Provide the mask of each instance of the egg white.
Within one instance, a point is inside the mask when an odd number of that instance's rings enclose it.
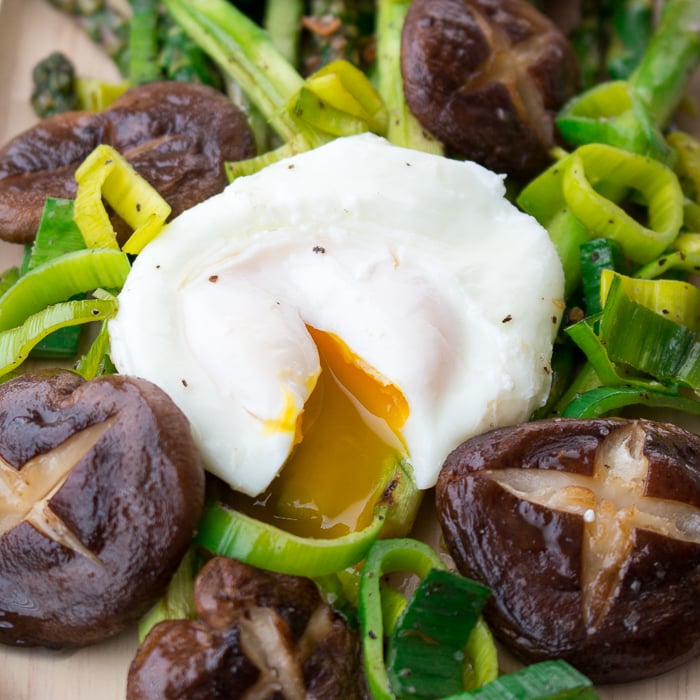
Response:
[[[446,455],[464,439],[489,429],[526,419],[545,400],[550,384],[552,343],[563,308],[563,270],[545,229],[506,200],[502,178],[478,165],[399,148],[378,137],[367,134],[342,139],[275,164],[250,177],[239,178],[220,194],[179,215],[137,258],[119,298],[119,311],[109,325],[112,358],[119,372],[145,377],[165,389],[189,418],[209,470],[249,496],[262,492],[281,469],[294,444],[298,417],[320,373],[319,355],[306,325],[335,334],[381,379],[399,388],[411,409],[400,436],[418,488],[432,487]]]

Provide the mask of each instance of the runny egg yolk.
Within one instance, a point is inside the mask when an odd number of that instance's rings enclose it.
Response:
[[[317,383],[305,405],[297,431],[297,444],[280,473],[265,492],[254,498],[242,497],[236,506],[255,516],[300,536],[332,538],[366,527],[370,523],[375,505],[395,468],[406,453],[400,431],[409,414],[408,402],[397,387],[382,380],[381,376],[352,352],[342,340],[333,334],[307,327],[319,351],[321,370]]]

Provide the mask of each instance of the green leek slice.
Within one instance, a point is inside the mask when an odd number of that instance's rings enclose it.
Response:
[[[75,220],[89,248],[118,248],[117,236],[103,202],[105,199],[134,231],[123,246],[124,253],[136,254],[159,233],[171,212],[171,207],[149,183],[112,147],[102,144],[95,148],[76,170],[75,176],[78,186],[75,202]]]
[[[672,170],[657,161],[600,144],[592,144],[581,147],[568,158],[562,177],[562,190],[567,206],[593,235],[613,239],[619,243],[625,255],[634,262],[645,263],[660,255],[675,239],[683,222],[683,194],[678,179]],[[649,226],[642,225],[623,210],[618,203],[601,194],[595,187],[602,181],[612,180],[635,190],[642,195],[648,207]]]
[[[605,270],[619,270],[622,265],[620,247],[615,241],[605,238],[600,238],[585,241],[580,247],[582,290],[588,315],[598,314],[602,309],[601,294],[601,281]]]
[[[84,249],[85,245],[82,235],[74,220],[73,200],[62,198],[46,198],[41,218],[34,241],[29,250],[23,269],[25,273],[66,253]],[[73,357],[77,354],[82,330],[81,325],[70,325],[62,328],[51,334],[36,344],[32,351],[33,357],[53,358],[58,357],[64,358]],[[84,298],[82,294],[76,295],[75,299]]]
[[[653,408],[669,409],[693,415],[700,415],[700,401],[668,392],[663,392],[632,386],[607,386],[593,389],[576,395],[564,408],[561,412],[561,417],[582,418],[597,418],[607,415],[617,413],[620,409],[630,406],[645,406]]]
[[[77,294],[88,292],[98,288],[113,289],[121,288],[130,269],[129,260],[120,250],[89,248],[64,255],[31,270],[22,276],[0,298],[0,332],[20,325],[30,316],[45,309],[50,305],[70,298]]]
[[[386,133],[388,122],[387,111],[381,98],[365,74],[350,62],[345,60],[337,60],[328,64],[316,72],[305,81],[304,88],[313,94],[326,106],[334,109],[341,113],[360,119],[364,124],[364,131],[369,130],[378,134]]]
[[[537,663],[500,677],[475,690],[448,697],[442,700],[597,700],[598,696],[594,689],[591,681],[563,660],[555,660]]]
[[[464,691],[464,651],[490,592],[488,588],[452,572],[439,568],[432,568],[420,582],[409,600],[388,641],[387,670],[393,690],[398,697],[437,698]]]
[[[425,543],[410,538],[377,540],[368,552],[363,565],[360,585],[359,608],[363,660],[365,673],[373,700],[396,700],[385,662],[384,639],[388,632],[383,603],[382,583],[385,576],[395,572],[413,573],[423,580],[432,569],[445,570],[446,566],[436,552]],[[484,667],[475,671],[476,677],[491,680],[497,671],[495,644],[489,632],[480,627],[473,644],[479,643],[479,652],[475,654],[473,646],[471,661],[472,665],[480,660],[484,662]]]
[[[585,354],[597,377],[597,383],[606,386],[624,386],[635,387],[641,391],[653,390],[674,395],[678,393],[675,385],[668,387],[661,383],[653,381],[648,378],[641,378],[637,375],[618,367],[611,361],[605,345],[599,336],[595,329],[596,322],[600,320],[599,317],[585,318],[565,330],[567,334]],[[579,392],[583,390],[589,390],[598,387],[589,385],[583,389],[579,388]]]
[[[109,339],[108,324],[105,322],[101,322],[100,329],[87,351],[75,364],[75,371],[85,379],[89,380],[102,375],[116,373],[116,369],[113,365],[109,356]]]
[[[653,123],[640,97],[628,81],[619,80],[603,83],[593,87],[581,95],[572,99],[561,111],[556,119],[557,126],[566,141],[578,146],[593,143],[600,143],[624,149],[631,152],[664,159],[668,158],[669,149],[660,133]]]
[[[26,272],[66,253],[84,249],[86,246],[81,233],[74,219],[74,204],[73,200],[62,198],[46,198],[41,218],[34,241],[31,247],[26,267]]]
[[[49,334],[67,326],[105,320],[114,316],[116,312],[116,300],[82,300],[76,301],[62,302],[46,308],[30,316],[20,325],[0,332],[0,376],[6,375],[23,363],[34,346]]]
[[[190,547],[184,556],[169,583],[165,593],[139,622],[138,631],[138,638],[140,644],[155,625],[164,620],[192,619],[196,618],[196,610],[194,602],[194,591],[196,576],[200,568],[199,558],[194,547]]]
[[[653,311],[630,298],[623,288],[619,279],[615,278],[608,293],[605,308],[600,321],[600,337],[612,361],[622,364],[662,381],[681,384],[695,391],[700,391],[700,341],[696,333],[684,325]]]
[[[600,296],[601,308],[605,305],[609,290],[615,280],[630,299],[643,306],[673,321],[684,325],[694,331],[700,330],[700,289],[685,281],[669,279],[657,280],[641,279],[620,274],[608,269],[601,272],[600,287]]]
[[[294,535],[222,505],[212,504],[206,508],[200,523],[195,541],[214,553],[235,558],[248,564],[283,573],[313,577],[318,577],[334,573],[352,566],[362,559],[383,528],[387,510],[382,506],[377,507],[373,520],[367,528],[333,539],[306,538]]]

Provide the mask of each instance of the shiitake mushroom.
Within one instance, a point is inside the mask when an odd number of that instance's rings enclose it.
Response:
[[[127,700],[209,700],[213,698],[278,698],[288,700],[363,700],[368,697],[362,670],[358,634],[321,597],[315,583],[311,579],[266,571],[226,557],[217,556],[209,560],[197,576],[194,589],[195,619],[161,621],[146,636],[130,666],[127,684]]]
[[[155,187],[172,208],[171,218],[223,189],[227,182],[223,163],[252,157],[255,153],[255,140],[244,113],[223,94],[206,85],[176,81],[163,81],[144,84],[128,90],[105,111],[93,113],[81,111],[66,112],[43,119],[8,142],[0,151],[0,237],[11,242],[26,244],[33,241],[47,197],[74,198],[76,193],[75,170],[98,144],[108,144],[120,152],[149,183]],[[114,215],[115,229],[124,235],[127,226]]]
[[[87,382],[73,372],[61,370],[54,373],[23,375],[0,385],[0,642],[17,646],[38,645],[55,648],[81,646],[110,637],[137,621],[162,594],[191,541],[204,504],[204,468],[185,416],[162,390],[145,380],[119,375],[104,376]]]
[[[436,487],[436,506],[446,545],[459,570],[493,589],[485,614],[494,631],[507,646],[527,662],[562,657],[598,683],[630,681],[665,672],[700,653],[700,438],[678,426],[644,420],[618,419],[551,419],[496,430],[465,442],[447,457]]]
[[[407,104],[420,123],[444,144],[453,155],[460,155],[519,179],[527,179],[545,168],[550,159],[549,152],[556,142],[554,115],[567,99],[576,93],[579,74],[577,58],[567,38],[552,22],[524,0],[413,0],[405,20],[401,46],[401,68]]]

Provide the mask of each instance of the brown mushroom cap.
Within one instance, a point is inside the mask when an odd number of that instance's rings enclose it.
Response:
[[[48,375],[25,375],[0,385],[0,468],[2,472],[0,504],[0,643],[57,647],[85,645],[114,635],[140,618],[160,597],[190,543],[204,504],[204,470],[186,418],[163,391],[144,380],[118,375],[107,376],[87,382],[69,371]]]
[[[265,571],[225,557],[214,557],[203,567],[195,582],[195,605],[198,616],[195,620],[169,620],[152,627],[128,670],[127,700],[161,700],[165,698],[205,699],[223,697],[245,699],[281,697],[290,700],[363,700],[367,697],[357,635],[351,631],[344,619],[323,601],[315,584],[310,579]]]
[[[597,682],[622,682],[651,676],[675,667],[700,652],[700,437],[679,427],[646,421],[553,419],[500,429],[465,442],[448,457],[437,482],[436,505],[445,540],[459,570],[493,589],[485,614],[495,633],[526,662],[562,657]]]
[[[456,154],[476,161],[491,169],[523,179],[533,176],[549,163],[548,151],[555,145],[554,113],[576,90],[578,79],[577,59],[568,41],[555,25],[524,0],[414,0],[407,14],[402,35],[401,67],[407,104],[422,125]]]
[[[0,238],[17,243],[29,243],[34,239],[46,197],[74,198],[76,191],[74,171],[98,144],[104,143],[112,146],[128,159],[136,170],[154,186],[172,207],[172,217],[220,191],[227,183],[223,163],[252,157],[255,153],[254,138],[243,113],[224,95],[205,85],[175,81],[163,81],[142,85],[128,90],[107,109],[99,113],[67,112],[44,119],[11,140],[0,151]],[[125,225],[115,221],[118,230]]]

